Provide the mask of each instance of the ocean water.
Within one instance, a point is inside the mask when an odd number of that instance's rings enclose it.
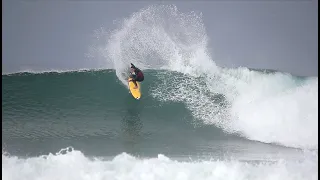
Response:
[[[250,180],[255,179],[264,180],[309,180],[318,179],[318,77],[300,77],[278,71],[252,70],[245,67],[231,69],[217,66],[207,49],[208,38],[200,15],[194,12],[182,13],[174,6],[149,6],[118,22],[119,27],[111,31],[100,30],[96,32],[97,40],[91,49],[91,55],[104,59],[113,68],[98,70],[52,71],[42,72],[20,72],[2,75],[2,179],[9,180],[65,180],[129,180],[133,179],[140,180],[190,180],[197,179]],[[145,79],[142,83],[142,97],[138,102],[129,94],[126,83],[130,61],[145,72]]]

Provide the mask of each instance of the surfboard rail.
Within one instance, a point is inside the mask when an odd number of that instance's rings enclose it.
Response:
[[[141,97],[141,89],[140,91],[141,86],[139,82],[137,82],[138,87],[139,88],[135,89],[134,90],[135,84],[131,81],[129,82],[128,83],[129,90],[131,94],[135,99],[139,100]],[[129,78],[130,81],[132,78]]]

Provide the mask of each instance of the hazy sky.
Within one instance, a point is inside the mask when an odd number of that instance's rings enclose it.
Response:
[[[202,12],[207,34],[210,39],[209,46],[214,59],[218,65],[228,67],[247,66],[245,67],[275,69],[289,72],[299,75],[318,75],[318,1],[278,1],[274,1],[209,1],[195,2],[171,1],[170,4],[175,4],[181,12],[188,12],[193,11]],[[25,0],[4,0],[2,5],[2,49],[2,64],[4,73],[26,70],[46,70],[51,69],[60,70],[86,68],[99,68],[102,64],[101,60],[90,59],[85,56],[93,39],[93,32],[101,27],[112,30],[115,26],[112,21],[125,18],[144,7],[161,1],[152,1],[121,2],[111,1],[52,1],[41,0],[37,1]]]

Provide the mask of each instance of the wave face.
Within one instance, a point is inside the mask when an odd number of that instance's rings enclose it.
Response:
[[[216,65],[208,52],[208,39],[202,19],[200,14],[195,12],[185,13],[179,12],[176,6],[164,5],[150,6],[135,13],[130,17],[119,22],[119,27],[107,35],[108,42],[106,46],[97,46],[98,52],[102,53],[106,60],[114,66],[118,78],[125,86],[128,69],[130,62],[142,69],[154,69],[159,70],[163,69],[170,71],[158,75],[159,86],[153,88],[152,96],[163,101],[183,102],[192,113],[201,123],[214,125],[229,133],[236,133],[249,139],[269,143],[278,143],[289,147],[310,148],[318,148],[318,77],[303,78],[293,76],[289,74],[276,72],[267,74],[242,68],[230,69],[222,68]],[[178,72],[184,74],[177,76],[170,72]],[[223,102],[214,100],[224,98]],[[105,36],[102,32],[99,36]]]
[[[95,145],[105,138],[110,141],[115,149],[109,152],[127,151],[120,143],[128,141],[135,143],[142,143],[146,148],[154,145],[154,149],[161,149],[166,145],[175,144],[176,148],[172,152],[178,154],[183,150],[179,146],[186,148],[191,151],[196,152],[198,147],[204,148],[225,147],[233,141],[246,147],[255,140],[265,143],[274,143],[289,147],[299,147],[305,149],[317,149],[317,92],[317,79],[296,77],[279,73],[270,74],[242,69],[237,69],[238,73],[248,75],[246,80],[229,77],[232,85],[238,89],[228,89],[217,91],[220,84],[213,79],[209,82],[207,77],[193,77],[187,74],[164,70],[145,70],[146,78],[142,85],[142,99],[138,101],[134,100],[128,91],[118,79],[115,70],[84,71],[57,73],[53,72],[36,74],[30,73],[21,73],[2,76],[3,87],[2,92],[3,99],[2,104],[3,113],[2,130],[4,143],[11,143],[11,149],[22,151],[26,144],[31,149],[43,143],[48,143],[48,146],[38,148],[52,148],[51,141],[63,147],[70,146],[69,142],[79,141],[80,145],[85,142]],[[167,134],[174,138],[167,140]],[[153,143],[160,141],[161,146]],[[181,136],[188,139],[182,140]],[[224,83],[221,87],[227,87]]]

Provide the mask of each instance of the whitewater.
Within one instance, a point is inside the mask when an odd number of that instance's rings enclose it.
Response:
[[[91,179],[98,180],[106,179],[115,180],[122,180],[135,179],[148,180],[163,179],[182,180],[197,179],[201,180],[210,179],[243,180],[251,179],[270,180],[285,180],[289,179],[298,180],[305,179],[314,180],[318,178],[317,169],[317,163],[312,156],[301,162],[291,162],[282,161],[274,162],[252,163],[234,161],[188,161],[183,162],[171,159],[161,154],[154,158],[144,159],[131,156],[125,153],[122,153],[110,160],[104,160],[101,158],[91,158],[85,157],[82,153],[71,148],[66,148],[55,154],[51,154],[38,157],[34,157],[26,159],[18,159],[17,157],[9,158],[6,156],[2,155],[2,162],[3,168],[2,179],[44,179],[48,180],[67,179],[87,180]]]
[[[235,180],[313,180],[318,179],[318,77],[300,77],[287,73],[274,71],[254,70],[245,67],[233,68],[218,67],[207,47],[209,41],[201,13],[193,12],[182,13],[173,5],[152,5],[144,8],[121,20],[115,21],[117,27],[113,29],[100,29],[96,31],[94,44],[90,46],[90,56],[105,59],[106,63],[113,66],[111,70],[77,70],[73,71],[21,72],[2,76],[3,84],[2,159],[2,180],[58,180],[62,179],[79,180],[189,180],[193,179],[204,180],[212,179]],[[127,79],[130,62],[145,71],[146,78],[142,85],[143,89],[142,98],[139,102],[133,101],[127,91]],[[106,83],[106,79],[112,79],[112,82]]]
[[[195,12],[185,13],[179,12],[176,6],[151,6],[141,10],[119,23],[119,28],[108,33],[108,45],[102,47],[96,46],[95,51],[101,53],[108,61],[112,63],[121,82],[126,86],[128,64],[133,63],[142,69],[163,69],[184,73],[185,77],[165,77],[154,90],[153,96],[164,101],[181,101],[185,103],[195,116],[204,124],[213,124],[230,133],[236,133],[249,139],[269,143],[278,143],[290,147],[318,149],[318,77],[310,77],[303,80],[286,73],[274,73],[268,74],[250,71],[246,68],[225,69],[217,66],[208,51],[208,40],[201,14]],[[228,103],[222,107],[211,99],[216,94],[223,94]],[[104,40],[105,33],[97,33],[97,38]]]

